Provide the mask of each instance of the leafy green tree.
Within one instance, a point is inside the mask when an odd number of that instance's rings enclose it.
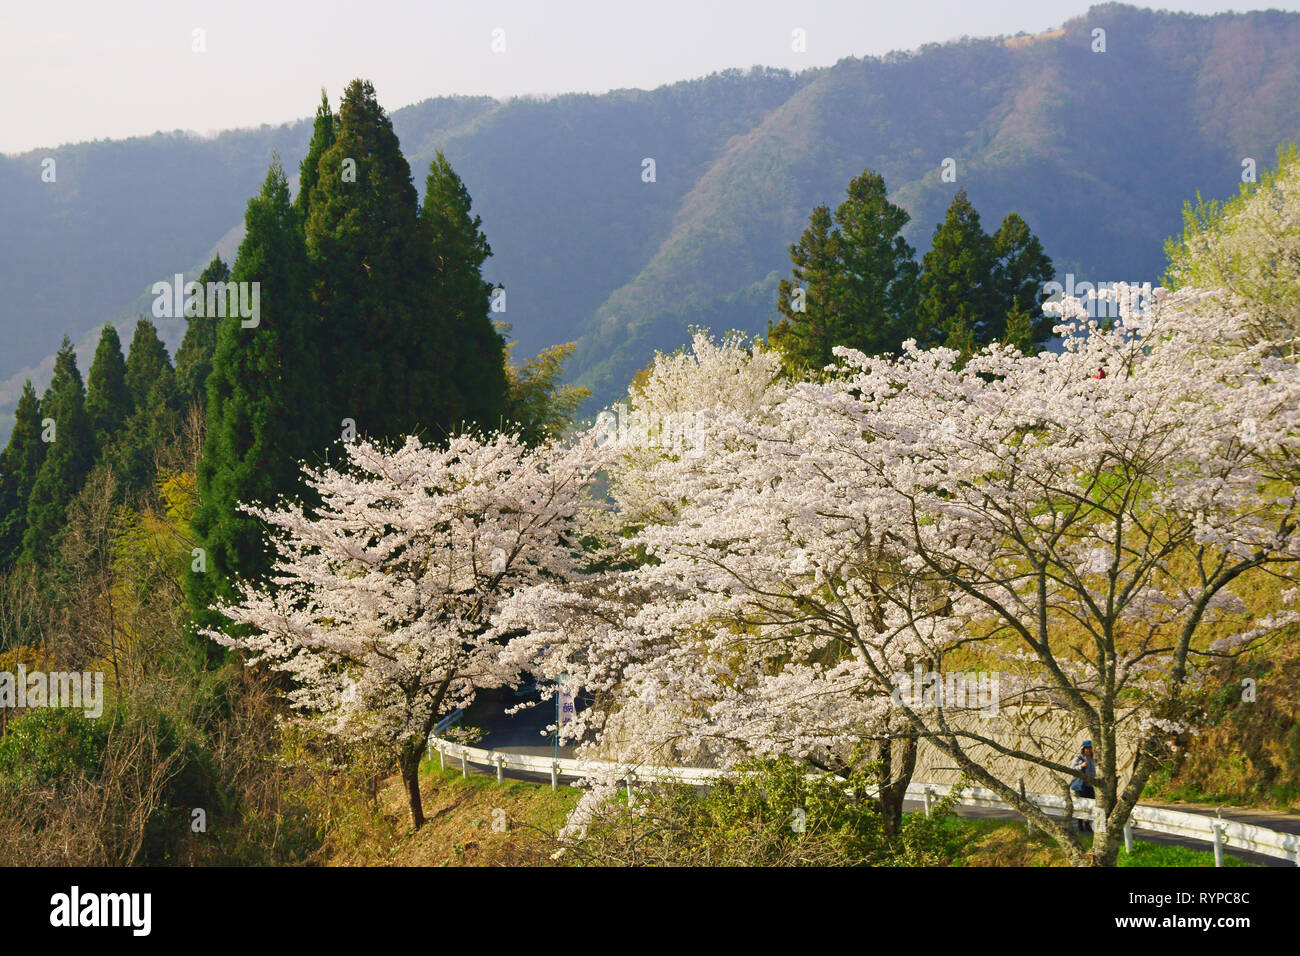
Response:
[[[32,487],[49,447],[42,439],[40,404],[30,380],[26,380],[16,408],[14,427],[4,451],[0,453],[0,571],[8,569],[19,557],[27,521],[27,509]]]
[[[206,407],[206,382],[211,370],[217,335],[218,317],[205,315],[187,316],[187,330],[175,358],[175,370],[177,398],[181,408],[197,405],[201,408]],[[210,283],[224,283],[230,280],[230,269],[218,254],[201,274],[198,281],[205,290]]]
[[[1169,267],[1163,284],[1175,290],[1187,287],[1224,290],[1232,307],[1249,316],[1248,333],[1250,342],[1268,341],[1279,354],[1300,358],[1300,146],[1292,142],[1279,147],[1275,168],[1263,172],[1255,183],[1243,183],[1238,194],[1225,202],[1203,201],[1198,194],[1196,203],[1184,205],[1184,233],[1164,244]]]
[[[564,362],[572,355],[577,343],[556,344],[543,350],[517,368],[512,365],[508,369],[509,388],[506,415],[507,422],[517,428],[523,440],[529,444],[538,444],[545,440],[559,437],[573,422],[578,408],[591,394],[586,388],[562,384]]]
[[[998,314],[998,299],[994,276],[995,257],[991,238],[982,229],[978,213],[968,199],[964,190],[959,190],[950,205],[944,221],[935,229],[930,249],[923,258],[920,281],[919,340],[922,345],[942,344],[969,354],[975,350],[977,343],[991,341],[995,334],[993,316]]]
[[[442,353],[449,352],[452,358],[449,369],[454,391],[448,390],[448,402],[459,396],[463,416],[468,422],[488,428],[498,428],[507,405],[507,388],[504,339],[490,318],[491,284],[483,280],[482,265],[492,251],[481,229],[481,217],[472,215],[470,193],[440,150],[430,166],[420,218],[429,247],[433,305],[440,333],[425,343],[425,373],[439,371]]]
[[[21,560],[41,564],[45,563],[65,525],[68,505],[79,490],[95,459],[94,435],[85,407],[85,392],[72,342],[65,336],[56,358],[52,380],[41,402],[41,417],[53,420],[53,437],[33,484],[28,504],[26,527],[23,538]]]
[[[299,460],[309,453],[311,429],[303,420],[306,392],[320,384],[303,375],[297,359],[305,347],[304,319],[307,309],[307,259],[301,225],[292,204],[285,175],[278,158],[272,164],[259,195],[249,201],[245,217],[246,231],[231,273],[232,282],[259,282],[261,309],[258,325],[246,328],[237,317],[220,321],[212,372],[208,379],[208,425],[197,477],[201,503],[191,525],[203,554],[187,573],[185,587],[192,614],[201,625],[221,624],[208,609],[216,598],[233,599],[236,579],[258,577],[269,565],[260,522],[238,509],[241,503],[269,503],[300,488]]]

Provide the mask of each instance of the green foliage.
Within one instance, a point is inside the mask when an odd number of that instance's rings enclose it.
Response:
[[[874,776],[874,767],[865,764],[842,781],[828,775],[810,775],[808,765],[788,758],[752,760],[737,768],[736,777],[718,783],[703,793],[689,786],[667,786],[637,792],[632,809],[621,800],[605,807],[587,827],[586,834],[573,846],[572,862],[605,865],[773,866],[780,865],[935,865],[949,862],[958,842],[945,823],[952,800],[933,808],[931,817],[908,815],[897,840],[887,838],[876,801],[866,795]]]
[[[257,326],[245,328],[238,316],[220,320],[212,373],[208,379],[208,425],[197,477],[201,503],[192,528],[206,555],[206,570],[187,572],[186,588],[193,614],[200,623],[216,623],[208,608],[215,598],[232,598],[235,579],[259,575],[269,563],[260,522],[237,509],[240,503],[270,503],[300,488],[298,461],[309,452],[313,417],[306,414],[309,392],[316,384],[301,361],[307,349],[306,319],[307,259],[300,223],[290,200],[286,178],[278,160],[273,162],[260,194],[248,202],[245,234],[231,273],[232,281],[260,283],[260,317]]]
[[[949,207],[945,220],[935,230],[930,249],[924,257],[920,282],[919,339],[923,346],[942,344],[970,355],[979,340],[988,341],[989,330],[986,323],[995,310],[996,294],[993,284],[994,251],[991,238],[982,229],[978,213],[970,203],[964,190],[959,190]]]
[[[79,490],[89,472],[95,456],[94,434],[84,406],[85,394],[72,343],[66,338],[57,356],[52,381],[41,403],[42,418],[54,420],[54,436],[34,481],[29,499],[22,548],[22,560],[43,563],[48,559],[64,526],[68,505]]]
[[[317,108],[313,124],[312,135],[306,154],[300,166],[299,191],[294,204],[301,222],[306,223],[309,219],[311,197],[320,178],[320,158],[333,144],[336,137],[337,119],[332,112],[326,91],[322,88],[321,101]]]
[[[1280,351],[1293,357],[1300,353],[1300,199],[1300,146],[1292,142],[1278,148],[1275,167],[1259,176],[1257,182],[1241,184],[1238,194],[1225,202],[1197,200],[1184,206],[1182,236],[1169,239],[1164,246],[1169,265],[1164,283],[1174,289],[1189,287],[1226,290],[1235,307],[1248,314],[1252,339],[1275,342]]]
[[[1055,319],[1044,314],[1042,306],[1044,300],[1043,287],[1053,276],[1053,263],[1044,251],[1041,243],[1018,213],[1009,211],[991,240],[995,259],[993,269],[994,307],[987,319],[989,325],[987,342],[1001,341],[1018,346],[1024,351],[1050,337]]]
[[[35,708],[10,723],[4,736],[0,738],[0,782],[9,787],[45,787],[61,781],[66,784],[70,777],[91,777],[98,773],[107,740],[108,719],[88,719],[79,710],[64,708]]]
[[[180,404],[175,373],[166,350],[152,321],[142,316],[137,322],[126,361],[126,383],[133,411],[104,452],[104,459],[112,467],[121,483],[125,495],[132,497],[147,491],[155,481],[157,453],[175,440],[180,428]]]
[[[830,365],[834,346],[846,346],[871,354],[894,351],[912,334],[917,292],[917,268],[914,251],[900,235],[910,218],[905,211],[889,202],[882,175],[867,169],[849,183],[847,199],[831,214],[826,206],[817,207],[801,240],[790,248],[794,279],[780,282],[777,307],[783,318],[770,332],[771,342],[782,350],[789,371],[800,373]],[[796,284],[803,284],[802,310],[796,303]]]
[[[0,454],[0,572],[9,569],[18,558],[27,524],[27,506],[32,487],[47,452],[48,445],[41,439],[41,412],[34,388],[29,379],[26,383],[16,409],[15,425],[6,448]]]
[[[96,448],[107,448],[115,435],[124,425],[132,412],[133,406],[126,379],[126,366],[117,329],[112,323],[105,323],[88,375],[85,406],[96,441]]]
[[[967,355],[997,340],[1016,345],[1024,351],[1050,336],[1053,320],[1042,313],[1043,285],[1053,275],[1052,264],[1022,218],[1015,211],[1007,214],[993,237],[984,233],[979,215],[963,190],[959,190],[949,207],[944,221],[936,228],[930,249],[922,260],[918,336],[921,346],[945,345]]]
[[[590,394],[586,388],[562,384],[564,362],[573,354],[575,343],[564,343],[545,349],[519,367],[510,366],[507,371],[509,378],[508,406],[505,417],[509,423],[517,427],[525,442],[537,444],[547,439],[559,437],[573,422],[577,409]]]
[[[492,251],[481,229],[481,217],[472,214],[470,195],[441,150],[430,165],[420,217],[430,257],[429,275],[436,339],[425,343],[426,365],[424,374],[446,367],[442,352],[450,351],[449,379],[462,405],[460,413],[465,421],[489,428],[500,426],[506,404],[505,342],[489,316],[492,286],[482,278],[482,265]]]
[[[166,348],[160,338],[153,322],[142,315],[137,321],[126,361],[126,383],[133,407],[137,410],[146,406],[150,390],[158,380],[174,374]]]
[[[178,403],[183,410],[194,404],[206,408],[206,383],[211,371],[216,346],[218,318],[206,314],[206,299],[204,315],[188,316],[186,333],[176,354],[175,371]],[[208,283],[227,282],[230,278],[230,269],[218,254],[199,276],[198,282],[206,290]]]
[[[344,417],[355,421],[358,433],[377,438],[393,438],[431,429],[435,438],[461,415],[462,401],[449,376],[453,356],[433,305],[427,268],[428,252],[417,217],[417,194],[390,120],[369,82],[354,80],[343,93],[335,140],[321,155],[306,224],[306,244],[311,261],[314,313],[323,327],[319,341],[327,343],[322,377],[331,384],[328,420],[335,429]]]

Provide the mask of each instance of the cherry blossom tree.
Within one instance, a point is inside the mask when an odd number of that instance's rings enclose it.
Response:
[[[783,406],[785,431],[771,448],[798,462],[807,480],[808,524],[852,528],[861,548],[876,547],[893,557],[888,581],[828,581],[825,592],[854,632],[861,662],[916,729],[974,782],[988,787],[1054,835],[1078,863],[1086,857],[1070,826],[1022,799],[1012,777],[991,768],[998,755],[1074,778],[1075,769],[1041,749],[1012,744],[977,721],[958,720],[942,699],[922,708],[902,694],[899,655],[945,664],[1010,666],[1001,700],[1029,713],[1049,707],[1067,710],[1095,743],[1097,800],[1106,827],[1092,848],[1092,861],[1113,865],[1125,821],[1173,736],[1186,727],[1185,696],[1200,661],[1240,651],[1299,617],[1287,609],[1251,621],[1232,586],[1248,577],[1291,568],[1300,555],[1297,529],[1300,440],[1300,371],[1263,342],[1236,349],[1246,332],[1244,317],[1205,306],[1216,297],[1192,291],[1159,296],[1149,315],[1136,314],[1134,289],[1119,290],[1121,322],[1105,331],[1094,322],[1067,327],[1064,351],[1030,356],[995,346],[961,366],[955,351],[908,348],[899,358],[872,358],[843,350],[843,375],[824,385],[801,385]],[[1133,737],[1137,753],[1127,770],[1119,765],[1120,734]],[[1083,319],[1082,306],[1071,299],[1065,320]]]
[[[550,583],[514,598],[505,613],[531,621],[533,645],[517,647],[607,693],[609,704],[576,729],[596,731],[599,745],[625,759],[709,759],[728,766],[751,754],[788,754],[834,770],[878,742],[882,809],[889,813],[919,738],[940,749],[967,778],[994,791],[1058,840],[1075,862],[1114,863],[1124,822],[1166,749],[1187,726],[1186,697],[1203,662],[1242,651],[1298,617],[1285,607],[1253,620],[1232,588],[1259,575],[1288,573],[1300,555],[1296,526],[1300,452],[1300,372],[1266,343],[1247,344],[1245,320],[1202,292],[1160,293],[1150,314],[1137,315],[1133,290],[1120,290],[1120,321],[1107,330],[1087,321],[1080,302],[1066,302],[1063,351],[1030,356],[996,345],[963,364],[954,350],[905,348],[899,357],[871,357],[841,349],[839,373],[820,383],[796,383],[753,407],[710,411],[701,459],[664,456],[639,463],[641,488],[670,490],[674,506],[624,539],[634,561],[576,589]],[[1095,741],[1097,802],[1106,825],[1088,856],[1070,825],[1021,798],[1016,777],[1028,766],[1048,769],[1067,782],[1078,772],[1035,738],[1035,722],[1045,713],[1066,714]],[[929,670],[995,669],[1005,721],[981,721],[986,700],[915,699],[908,684],[917,663]],[[1121,736],[1136,744],[1132,762],[1121,761]]]
[[[841,526],[812,528],[800,520],[808,511],[806,479],[788,455],[773,452],[768,434],[779,427],[779,407],[787,395],[776,353],[731,337],[718,344],[697,333],[689,351],[658,357],[633,397],[650,418],[685,412],[695,417],[689,448],[624,442],[609,471],[624,562],[576,587],[548,582],[511,598],[501,618],[531,635],[512,649],[543,674],[568,673],[599,701],[562,733],[591,741],[587,749],[629,763],[712,763],[730,767],[754,756],[792,756],[826,770],[846,774],[873,760],[879,768],[880,798],[887,832],[896,833],[916,754],[916,736],[902,715],[890,709],[888,694],[853,658],[853,645],[837,611],[818,596],[828,567],[833,575],[866,574],[881,555],[859,552]],[[609,788],[596,789],[582,806],[594,805]]]
[[[250,665],[262,663],[290,677],[289,702],[302,716],[343,741],[374,741],[392,748],[408,797],[414,827],[424,823],[417,768],[432,727],[442,714],[471,703],[477,690],[517,682],[520,673],[507,652],[516,636],[492,627],[499,602],[512,591],[541,581],[580,580],[585,562],[578,540],[585,515],[595,506],[586,489],[606,458],[589,433],[572,442],[551,441],[530,449],[515,435],[453,437],[445,447],[427,447],[414,438],[391,450],[363,441],[346,446],[343,467],[306,471],[320,505],[309,513],[299,504],[247,509],[272,527],[277,557],[268,586],[243,585],[237,602],[217,608],[232,624],[210,638],[248,652]]]

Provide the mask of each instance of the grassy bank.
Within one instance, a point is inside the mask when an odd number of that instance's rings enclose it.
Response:
[[[422,788],[427,824],[418,832],[412,832],[404,795],[395,777],[380,790],[378,804],[369,811],[356,813],[334,830],[319,860],[326,865],[359,866],[553,866],[554,836],[581,793],[568,786],[553,792],[548,784],[508,780],[499,786],[492,776],[471,774],[464,778],[457,769],[440,770],[435,761],[422,767]],[[1024,824],[1016,821],[954,818],[945,821],[960,848],[953,865],[972,867],[995,866],[1065,866],[1065,856],[1040,830],[1028,836]],[[1164,867],[1213,866],[1213,852],[1135,841],[1133,855],[1120,851],[1119,866]],[[1228,866],[1248,865],[1227,856]]]

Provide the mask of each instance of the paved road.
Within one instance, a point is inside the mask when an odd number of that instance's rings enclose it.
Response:
[[[483,730],[485,734],[473,745],[483,748],[523,754],[548,756],[555,752],[553,738],[542,733],[545,727],[554,721],[554,701],[546,701],[513,715],[506,715],[503,709],[526,700],[537,700],[536,695],[515,696],[508,689],[503,696],[483,696],[467,711],[463,722]],[[1253,810],[1223,807],[1220,813],[1224,819],[1290,833],[1300,833],[1300,815],[1264,810]],[[1206,842],[1135,828],[1133,832],[1136,839],[1159,844],[1180,846],[1203,851],[1210,847]],[[957,806],[957,815],[965,818],[1023,820],[1021,816],[1013,811],[987,807]],[[1278,867],[1294,867],[1294,863],[1227,847],[1225,852],[1240,859],[1263,866]],[[1213,817],[1221,809],[1215,805],[1154,803],[1143,801],[1145,806],[1202,814]],[[505,771],[510,778],[538,782],[549,782],[549,775],[517,771]],[[923,810],[922,802],[909,800],[904,802],[906,811]],[[496,774],[494,769],[470,766],[470,773]],[[561,757],[573,756],[574,746],[561,746],[558,751]]]

